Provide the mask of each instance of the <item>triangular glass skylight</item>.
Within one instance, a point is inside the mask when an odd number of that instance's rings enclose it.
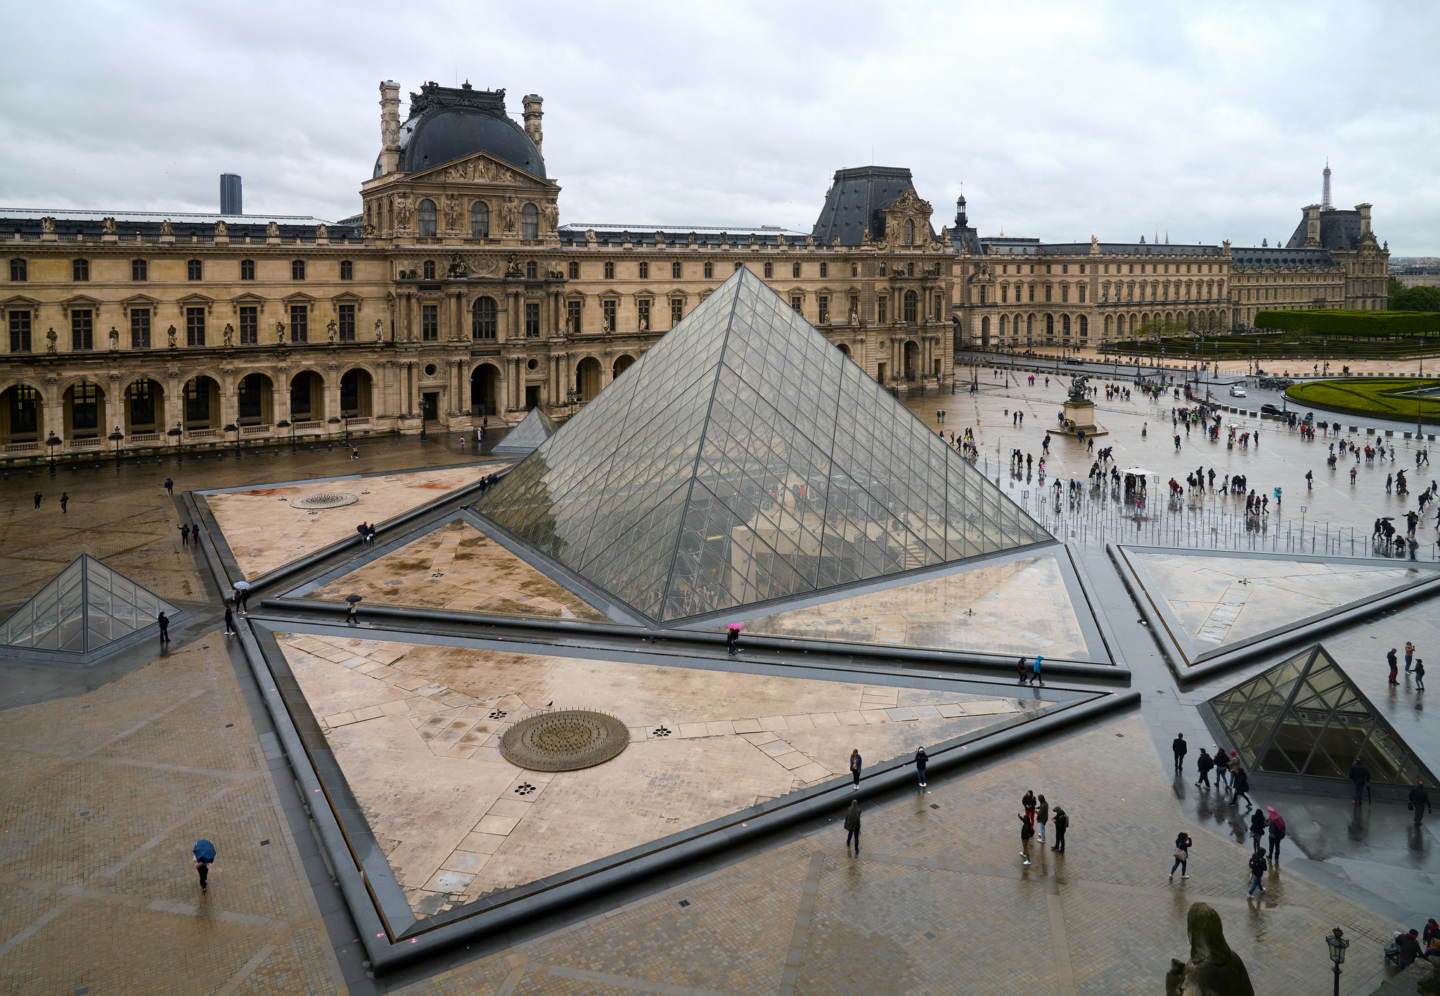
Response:
[[[476,510],[656,622],[715,612],[1051,540],[1043,529],[744,266],[474,506]]]
[[[1246,767],[1255,771],[1338,779],[1345,778],[1357,757],[1364,763],[1376,784],[1413,785],[1419,778],[1435,783],[1415,754],[1322,647],[1316,645],[1208,701]]]
[[[0,625],[0,645],[19,656],[87,663],[156,624],[160,611],[172,616],[179,615],[177,608],[90,556],[82,554]]]
[[[538,407],[530,410],[528,414],[494,446],[492,452],[499,454],[508,453],[530,453],[558,430],[559,425]]]

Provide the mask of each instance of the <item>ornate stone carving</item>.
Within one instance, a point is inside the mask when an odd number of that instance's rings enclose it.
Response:
[[[333,318],[327,323],[327,332],[328,342],[332,345],[336,343],[338,330],[337,323]]]
[[[168,219],[164,219],[161,224],[160,231],[161,236],[174,236],[173,227],[171,221]]]
[[[410,192],[406,191],[399,191],[395,199],[395,211],[396,227],[398,231],[408,232],[411,226],[413,211]]]
[[[102,234],[107,235],[116,235],[116,222],[114,216],[108,216],[102,219]]]
[[[323,224],[317,224],[315,236],[317,241],[324,240],[328,240],[328,228]]]
[[[41,228],[42,234],[55,234],[56,230],[55,218],[50,216],[45,216],[41,218]]]
[[[266,225],[266,232],[267,238],[278,238],[280,234],[278,224],[272,221]]]
[[[176,342],[177,332],[176,328],[173,324],[168,327],[167,332],[168,348],[174,349],[177,348],[177,340]]]
[[[227,323],[223,330],[223,346],[228,349],[233,347],[234,329],[232,324]]]
[[[597,237],[596,232],[592,229],[587,229],[585,232],[585,238],[588,245],[593,245],[597,243]]]
[[[283,322],[277,321],[275,325],[276,338],[279,345],[286,345],[286,327]]]
[[[469,277],[469,270],[467,264],[458,252],[454,252],[451,256],[447,269],[447,277],[453,279]]]
[[[457,232],[459,227],[459,196],[453,193],[446,193],[444,197],[444,227],[447,232]]]
[[[510,253],[507,259],[507,266],[505,274],[505,278],[523,278],[523,273],[517,253]]]
[[[377,231],[375,225],[367,221],[363,226],[362,232],[364,237],[369,238],[375,237]]]
[[[1166,976],[1166,996],[1254,996],[1254,990],[1242,960],[1229,947],[1224,938],[1221,920],[1218,913],[1208,904],[1196,902],[1190,906],[1187,921],[1191,950],[1189,962],[1174,960]]]
[[[118,351],[120,334],[117,329],[113,325],[109,332],[110,350],[112,351]]]
[[[374,323],[374,330],[375,340],[377,343],[383,341],[383,327],[381,319],[377,318]]]
[[[228,225],[222,218],[216,221],[214,228],[214,234],[215,238],[223,238],[228,237]]]

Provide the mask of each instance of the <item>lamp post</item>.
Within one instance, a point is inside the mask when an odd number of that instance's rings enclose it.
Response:
[[[56,466],[54,458],[54,447],[61,444],[62,440],[55,435],[52,430],[49,434],[45,444],[49,447],[49,472],[53,475],[56,471]]]
[[[1341,972],[1340,965],[1344,963],[1346,950],[1350,944],[1349,940],[1344,939],[1342,930],[1337,926],[1326,938],[1330,958],[1334,975],[1334,996],[1339,996],[1339,983]]]
[[[117,472],[120,467],[120,447],[121,441],[125,438],[120,426],[118,424],[108,438],[115,442],[115,458]]]
[[[174,437],[177,445],[177,464],[183,463],[182,434],[182,423],[177,421],[175,428],[168,430],[166,434]]]
[[[238,424],[232,423],[224,426],[223,429],[226,433],[233,431],[236,433],[235,446],[235,455],[237,459],[241,457],[240,438],[240,428]]]
[[[293,422],[289,420],[281,420],[276,423],[276,427],[283,429],[290,428],[291,430],[292,453],[296,452],[296,446]]]

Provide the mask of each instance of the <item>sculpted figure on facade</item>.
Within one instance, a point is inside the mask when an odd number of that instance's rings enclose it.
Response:
[[[233,348],[233,343],[234,330],[232,324],[227,323],[223,330],[223,344],[225,348]]]
[[[337,322],[332,318],[327,325],[327,332],[328,340],[331,345],[335,344],[337,339]]]
[[[513,197],[506,196],[502,200],[500,205],[502,224],[502,234],[513,234],[517,232],[516,217],[516,205]]]
[[[286,343],[286,327],[283,322],[277,321],[275,325],[276,339],[278,344],[283,345]]]
[[[219,238],[223,238],[228,237],[228,224],[222,219],[218,219],[214,226],[214,237]]]
[[[383,328],[382,321],[377,318],[374,323],[374,333],[375,341],[378,343],[383,341]]]
[[[167,330],[168,348],[173,349],[177,348],[177,343],[176,339],[177,335],[177,331],[175,325],[170,325]]]
[[[459,199],[457,194],[447,193],[444,198],[444,227],[447,232],[456,232],[459,228]]]
[[[43,234],[55,234],[56,228],[55,219],[50,216],[41,217],[41,230]]]
[[[328,228],[323,224],[317,224],[315,235],[317,241],[328,239]]]
[[[110,350],[113,352],[119,350],[119,341],[120,335],[117,328],[113,326],[109,332]]]
[[[410,193],[406,191],[402,191],[396,194],[395,203],[395,209],[396,227],[398,231],[409,232],[413,211]]]
[[[266,227],[266,232],[267,238],[278,238],[280,234],[278,224],[272,220]]]
[[[458,252],[454,252],[451,256],[447,269],[447,276],[452,279],[469,277],[469,272],[468,267],[464,260]]]
[[[102,234],[107,235],[116,235],[116,222],[114,216],[108,216],[102,219]]]
[[[173,227],[171,221],[168,219],[164,219],[161,224],[160,231],[161,236],[174,236]]]
[[[505,278],[523,278],[523,273],[519,259],[517,254],[512,253],[508,255],[507,264],[507,268],[505,274]]]
[[[1191,905],[1186,919],[1191,949],[1190,959],[1184,963],[1175,958],[1166,976],[1166,996],[1254,996],[1254,989],[1242,960],[1228,947],[1219,914],[1209,904],[1197,902]]]

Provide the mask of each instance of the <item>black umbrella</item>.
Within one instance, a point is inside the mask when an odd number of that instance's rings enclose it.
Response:
[[[347,596],[345,600],[350,603],[357,603],[363,600],[363,597],[357,594],[352,594]]]

